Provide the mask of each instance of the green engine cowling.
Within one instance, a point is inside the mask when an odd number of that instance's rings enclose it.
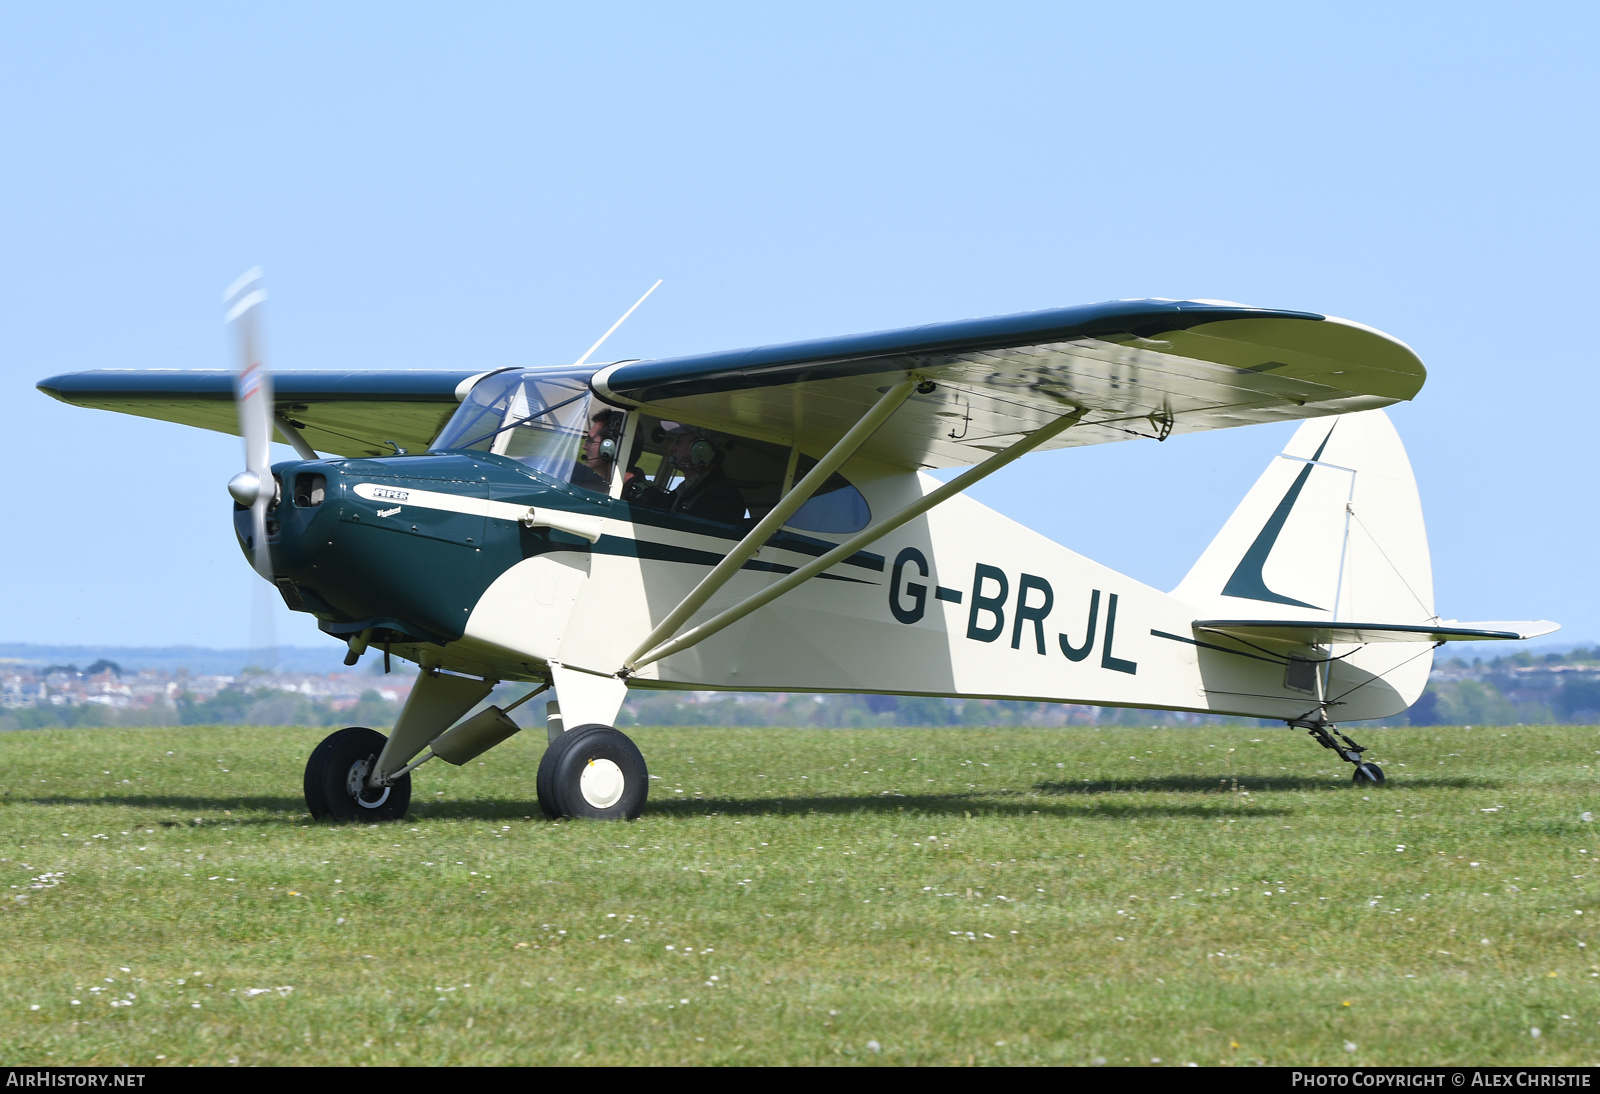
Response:
[[[325,632],[342,638],[376,628],[408,641],[441,644],[460,638],[472,609],[493,580],[519,560],[553,550],[589,550],[588,540],[548,528],[530,528],[517,521],[487,517],[485,510],[533,507],[604,517],[616,503],[608,497],[553,480],[518,462],[490,454],[430,453],[413,456],[285,462],[273,466],[278,487],[267,525],[274,583],[291,609],[313,614]],[[251,552],[249,511],[235,506],[235,529],[242,552]]]

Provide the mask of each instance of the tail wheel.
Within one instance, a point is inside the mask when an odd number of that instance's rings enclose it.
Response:
[[[1356,766],[1351,780],[1357,785],[1382,785],[1385,781],[1384,773],[1379,765],[1369,762],[1362,762]]]
[[[387,740],[382,734],[366,727],[348,727],[326,737],[312,753],[305,768],[304,789],[308,808],[315,819],[338,821],[392,821],[402,819],[408,809],[412,779],[408,773],[386,787],[370,788],[365,784]]]
[[[648,774],[643,755],[628,737],[610,726],[584,725],[562,733],[551,742],[542,759],[536,784],[541,809],[550,817],[636,820],[648,796]]]

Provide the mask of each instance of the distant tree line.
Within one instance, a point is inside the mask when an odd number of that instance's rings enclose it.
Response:
[[[853,728],[880,726],[916,727],[1114,725],[1148,726],[1236,723],[1255,724],[1255,720],[1173,712],[1096,707],[1026,701],[853,694],[787,694],[725,693],[688,701],[681,692],[640,690],[631,693],[617,721],[623,726],[771,726]]]
[[[1456,657],[1435,664],[1436,676],[1416,703],[1402,718],[1390,720],[1400,725],[1600,724],[1600,648],[1579,648],[1567,653],[1532,654],[1525,651],[1488,660]]]
[[[161,703],[145,708],[116,708],[97,703],[46,705],[0,710],[0,730],[37,728],[157,725],[273,725],[328,726],[362,725],[382,729],[392,727],[400,704],[385,699],[375,690],[366,690],[355,705],[337,710],[327,701],[312,699],[297,692],[267,688],[254,689],[236,686],[224,689],[208,700],[181,693],[172,704]]]
[[[1135,726],[1240,724],[1277,725],[1271,721],[1196,714],[987,699],[965,699],[849,694],[700,693],[640,690],[632,692],[617,721],[622,726],[720,726],[873,727],[1126,725]],[[1600,648],[1537,656],[1524,652],[1470,663],[1459,657],[1437,663],[1435,677],[1409,712],[1383,722],[1390,725],[1600,724]],[[384,730],[392,726],[400,708],[374,690],[366,690],[355,705],[337,710],[329,703],[296,692],[238,684],[205,699],[181,693],[174,702],[141,709],[114,708],[101,704],[45,705],[0,711],[0,729],[132,725],[363,725]],[[96,662],[84,672],[118,671],[112,662]],[[525,724],[538,717],[529,706],[520,717]],[[71,666],[52,666],[63,671],[78,671]]]
[[[75,664],[49,665],[38,671],[37,676],[44,677],[59,674],[71,676],[94,676],[106,671],[109,671],[120,678],[123,670],[116,662],[105,659],[99,659],[81,671]]]

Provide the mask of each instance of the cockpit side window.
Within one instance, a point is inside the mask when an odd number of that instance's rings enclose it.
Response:
[[[641,415],[621,497],[635,504],[747,527],[767,514],[785,493],[814,466],[816,461],[779,445]],[[786,526],[798,530],[843,533],[859,531],[870,522],[870,511],[862,494],[841,475],[836,474],[791,517]]]

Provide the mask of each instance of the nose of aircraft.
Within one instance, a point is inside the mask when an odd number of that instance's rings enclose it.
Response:
[[[488,489],[479,467],[457,457],[408,456],[392,459],[303,461],[277,464],[272,470],[275,483],[261,484],[275,492],[265,520],[272,580],[291,609],[315,614],[322,629],[338,636],[375,626],[430,643],[457,639],[484,586],[485,514],[417,503],[418,496],[485,499]],[[252,513],[235,494],[235,527],[242,552],[252,557]],[[521,526],[507,524],[500,546],[514,552]]]
[[[239,544],[247,557],[254,559],[255,542],[250,509],[265,492],[269,497],[266,528],[272,575],[276,577],[305,564],[315,552],[320,525],[337,519],[336,514],[324,504],[329,499],[328,484],[331,468],[319,461],[314,463],[279,464],[265,482],[256,472],[246,471],[236,475],[228,482],[228,491],[234,502],[234,525]]]

